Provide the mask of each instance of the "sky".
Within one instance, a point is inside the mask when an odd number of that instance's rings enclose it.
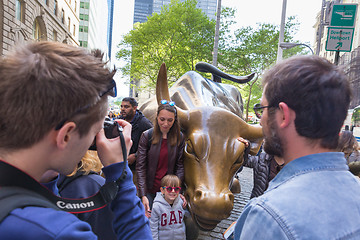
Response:
[[[276,25],[280,25],[283,5],[283,0],[222,0],[222,5],[236,9],[236,21],[237,23],[236,28],[251,26],[255,27],[257,23],[270,23]],[[286,0],[286,18],[290,16],[296,16],[300,24],[299,32],[295,36],[295,40],[299,40],[301,43],[305,43],[311,46],[313,45],[315,36],[315,30],[313,26],[315,23],[316,17],[321,8],[322,0]],[[120,24],[114,24],[114,27],[119,28],[120,33],[123,35],[129,32],[132,28],[134,5],[134,0],[120,0],[118,11]],[[129,91],[127,86],[121,84],[121,82],[127,79],[119,75],[118,85],[122,85],[119,92],[119,96],[127,96]],[[125,63],[119,62],[115,65],[120,66]]]
[[[239,0],[222,0],[222,6],[228,6],[237,9],[236,18],[239,27],[252,26],[256,26],[256,23],[270,23],[276,25],[280,25],[283,5],[283,0],[255,0],[251,1]],[[303,43],[310,43],[311,46],[314,42],[315,30],[313,26],[315,23],[317,14],[320,12],[321,8],[322,0],[286,0],[286,18],[290,16],[296,16],[300,24],[299,33],[295,36],[295,40],[298,40]]]

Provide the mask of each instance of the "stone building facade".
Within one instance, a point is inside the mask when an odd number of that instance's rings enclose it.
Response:
[[[79,8],[80,0],[0,0],[0,50],[1,56],[5,54],[15,45],[27,41],[56,41],[79,46],[78,36],[79,32]]]
[[[360,16],[359,12],[360,0],[324,0],[323,13],[320,11],[318,14],[314,27],[317,31],[316,32],[315,40],[314,49],[320,56],[325,58],[332,62],[335,62],[335,51],[326,51],[326,46],[329,23],[330,23],[332,6],[335,4],[358,4],[358,8],[355,20],[355,24],[354,33],[351,52],[339,52],[339,58],[338,65],[341,65],[344,69],[347,75],[351,85],[352,91],[352,100],[350,104],[350,109],[360,105]]]

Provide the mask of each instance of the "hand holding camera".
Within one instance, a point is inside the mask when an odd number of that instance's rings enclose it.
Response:
[[[115,120],[117,124],[113,121],[104,121],[104,129],[99,132],[96,136],[96,148],[98,152],[99,157],[102,163],[105,167],[111,164],[120,162],[124,161],[120,139],[118,130],[117,125],[122,128],[122,130],[125,142],[126,150],[126,156],[128,156],[130,149],[132,145],[131,136],[132,125],[124,120],[117,119],[119,120]]]

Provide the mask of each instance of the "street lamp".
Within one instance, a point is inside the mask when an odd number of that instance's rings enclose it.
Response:
[[[312,49],[309,45],[301,43],[293,43],[285,42],[281,42],[279,46],[283,49],[288,49],[298,46],[303,45],[301,46],[305,46],[309,48],[313,56],[314,54],[314,53]]]

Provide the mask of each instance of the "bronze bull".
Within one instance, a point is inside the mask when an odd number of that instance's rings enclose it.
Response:
[[[165,63],[160,67],[156,88],[156,96],[143,104],[140,109],[146,117],[153,121],[156,116],[156,111],[158,104],[162,99],[171,100],[175,102],[181,127],[186,137],[184,152],[185,184],[186,188],[185,196],[188,202],[188,206],[194,220],[202,230],[212,230],[220,221],[229,217],[233,206],[234,197],[230,190],[233,178],[238,169],[242,166],[245,146],[236,139],[240,136],[252,142],[250,152],[255,155],[260,147],[262,140],[262,131],[260,127],[247,124],[242,118],[242,100],[239,91],[233,86],[214,82],[204,78],[199,74],[193,71],[187,72],[169,90],[167,80]],[[202,71],[216,71],[216,76],[231,78],[239,83],[250,81],[253,75],[242,77],[237,77],[226,75],[213,67],[209,70],[207,64],[201,63],[200,67]]]

